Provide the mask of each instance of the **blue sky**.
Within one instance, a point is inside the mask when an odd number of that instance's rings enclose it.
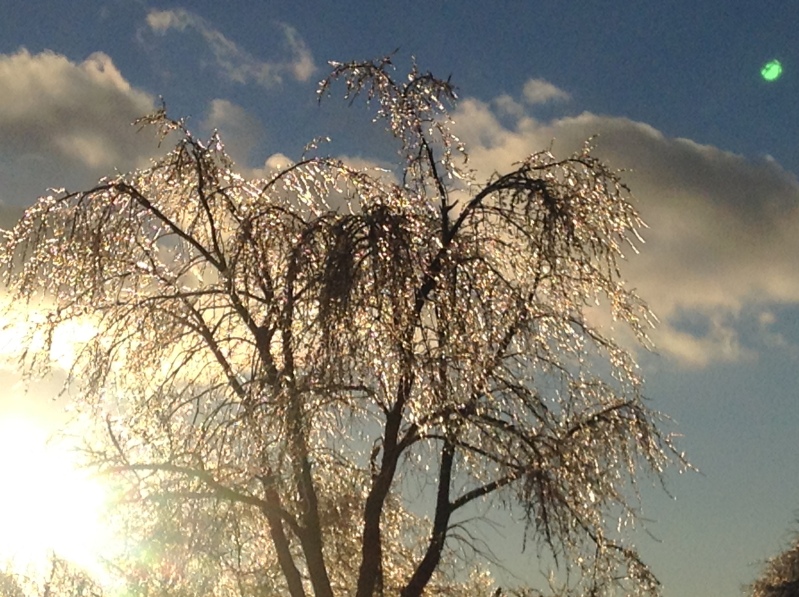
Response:
[[[660,317],[656,355],[640,354],[653,406],[674,418],[683,448],[702,474],[672,475],[667,486],[676,499],[645,489],[644,513],[652,536],[641,532],[637,542],[663,583],[666,597],[733,596],[758,573],[757,562],[782,548],[799,508],[799,383],[799,109],[799,46],[796,42],[799,4],[766,0],[579,2],[411,0],[391,3],[211,2],[172,3],[84,0],[63,4],[6,1],[0,27],[0,215],[3,226],[50,186],[83,187],[107,173],[143,165],[155,147],[128,124],[164,99],[172,116],[187,116],[189,127],[203,133],[218,127],[241,168],[253,174],[271,160],[298,157],[306,143],[320,134],[332,137],[328,152],[367,162],[390,162],[393,149],[363,110],[332,97],[317,106],[315,88],[331,60],[375,58],[394,50],[401,69],[414,57],[422,68],[453,78],[462,99],[454,111],[456,131],[471,150],[472,165],[484,176],[552,143],[556,153],[567,153],[598,132],[598,154],[623,169],[649,228],[641,255],[631,258],[625,274]],[[46,385],[22,402],[14,392],[0,396],[0,413],[23,409],[47,414]],[[775,57],[785,66],[782,78],[770,83],[760,79],[760,66]],[[9,388],[18,382],[13,369],[1,371]]]

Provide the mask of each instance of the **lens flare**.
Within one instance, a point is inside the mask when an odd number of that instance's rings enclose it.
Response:
[[[775,81],[781,76],[783,69],[781,62],[775,59],[770,61],[763,65],[761,69],[761,75],[764,80],[769,81]]]

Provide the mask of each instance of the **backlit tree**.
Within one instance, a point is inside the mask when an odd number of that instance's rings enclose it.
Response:
[[[349,99],[365,98],[398,143],[400,160],[394,173],[357,170],[336,159],[309,155],[260,181],[237,175],[217,136],[204,143],[162,112],[146,119],[177,147],[146,170],[104,179],[87,191],[40,198],[8,235],[2,255],[3,278],[16,313],[23,304],[36,320],[23,361],[30,372],[46,368],[55,333],[70,321],[95,330],[78,353],[69,379],[82,407],[105,432],[91,450],[95,464],[129,487],[130,522],[162,557],[187,558],[172,572],[177,584],[206,558],[220,570],[207,594],[358,595],[477,594],[465,576],[473,563],[492,555],[475,530],[482,512],[496,507],[525,522],[526,542],[546,548],[568,574],[571,590],[588,594],[657,593],[657,581],[625,539],[623,528],[636,519],[635,480],[642,470],[659,474],[677,455],[644,402],[633,356],[593,322],[592,315],[603,308],[644,342],[649,311],[621,279],[617,265],[642,225],[617,174],[591,155],[590,147],[564,160],[545,152],[521,158],[511,171],[480,182],[464,168],[465,150],[452,132],[446,109],[456,100],[451,84],[416,69],[398,80],[389,59],[335,65],[319,96],[342,80]]]
[[[799,597],[799,536],[795,536],[787,549],[778,555],[765,562],[760,576],[749,588],[749,594],[753,597]]]

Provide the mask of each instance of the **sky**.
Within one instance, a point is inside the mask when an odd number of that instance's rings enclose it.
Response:
[[[165,102],[170,116],[186,118],[189,128],[203,135],[217,128],[240,169],[248,175],[286,159],[296,159],[314,137],[329,136],[326,152],[365,163],[391,164],[395,150],[362,108],[342,102],[340,87],[319,105],[315,91],[331,60],[373,59],[394,51],[400,71],[415,59],[421,68],[452,79],[461,98],[452,113],[455,131],[468,147],[472,167],[485,177],[542,148],[566,156],[595,134],[596,154],[624,173],[647,226],[640,255],[631,255],[623,273],[659,316],[655,352],[638,354],[651,407],[670,415],[680,446],[700,472],[668,475],[666,493],[643,487],[645,525],[635,542],[662,582],[665,597],[734,597],[759,573],[759,562],[785,548],[799,511],[799,220],[799,44],[796,40],[799,6],[796,2],[727,0],[583,2],[411,0],[389,3],[340,0],[336,3],[211,1],[172,3],[102,0],[74,0],[70,3],[0,0],[0,225],[9,227],[25,208],[51,187],[85,188],[104,175],[143,166],[158,150],[153,139],[130,124]],[[11,364],[1,370],[0,418],[22,413],[56,425],[64,402],[53,400],[58,383],[46,380],[25,391],[19,375]],[[769,83],[760,76],[761,66],[775,58],[783,64],[783,76]]]

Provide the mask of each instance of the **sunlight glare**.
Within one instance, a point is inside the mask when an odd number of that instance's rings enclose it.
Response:
[[[79,469],[73,456],[63,443],[48,442],[46,430],[32,419],[13,415],[0,417],[0,541],[0,560],[10,560],[17,564],[42,567],[52,553],[87,569],[96,568],[103,548],[110,540],[101,521],[107,498],[107,492],[100,481]]]

